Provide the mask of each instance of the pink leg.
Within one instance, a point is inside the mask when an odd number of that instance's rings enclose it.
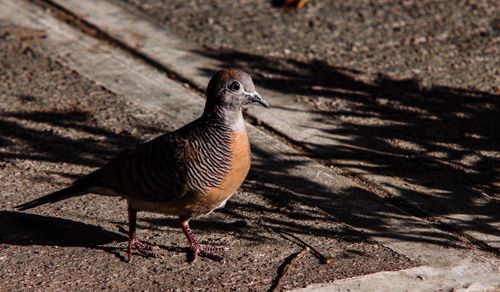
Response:
[[[188,223],[190,218],[182,217],[182,215],[179,219],[181,227],[189,242],[193,255],[191,262],[194,262],[198,256],[205,257],[209,258],[216,261],[221,261],[224,259],[220,256],[215,253],[222,249],[218,248],[200,245],[197,242],[190,228]]]
[[[128,208],[129,224],[129,239],[127,252],[128,258],[128,262],[130,263],[132,259],[132,251],[135,246],[138,252],[144,255],[151,257],[158,257],[155,253],[151,251],[153,248],[149,245],[143,243],[137,239],[136,232],[137,211],[129,206]]]

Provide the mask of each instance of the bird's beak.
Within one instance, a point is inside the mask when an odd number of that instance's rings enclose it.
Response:
[[[267,108],[269,108],[269,104],[268,103],[260,94],[255,91],[247,94],[248,100],[252,102],[253,103],[258,103]]]

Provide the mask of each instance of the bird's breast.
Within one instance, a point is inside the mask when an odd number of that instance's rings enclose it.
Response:
[[[231,139],[231,147],[230,166],[226,174],[218,187],[209,188],[204,196],[204,204],[212,206],[212,210],[218,207],[230,197],[241,185],[245,179],[249,171],[251,163],[249,142],[246,130],[242,131],[233,131]]]

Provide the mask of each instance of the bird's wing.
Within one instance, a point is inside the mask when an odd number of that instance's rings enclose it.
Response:
[[[143,200],[163,202],[184,196],[187,192],[186,180],[187,174],[187,165],[190,154],[190,141],[175,132],[173,132],[159,137],[146,143],[139,145],[136,149],[124,151],[96,172],[96,185],[110,189],[127,197]]]

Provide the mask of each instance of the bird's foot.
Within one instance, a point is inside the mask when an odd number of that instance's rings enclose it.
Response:
[[[194,262],[199,257],[203,257],[208,258],[215,261],[223,261],[224,259],[221,255],[217,254],[224,250],[223,249],[223,248],[205,245],[196,245],[198,246],[191,247],[192,252],[190,260],[190,262]]]
[[[143,243],[140,241],[135,237],[134,237],[129,240],[128,251],[127,249],[128,258],[128,262],[130,263],[132,259],[132,251],[134,247],[138,252],[140,254],[147,257],[160,258],[161,256],[153,251],[153,247],[154,246]]]

